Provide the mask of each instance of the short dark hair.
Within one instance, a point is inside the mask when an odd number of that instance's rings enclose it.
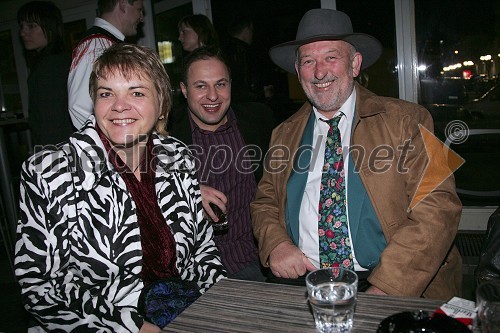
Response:
[[[202,46],[213,46],[218,47],[219,43],[217,32],[208,17],[202,14],[195,14],[184,16],[178,23],[178,28],[179,30],[183,24],[193,29],[196,33]]]
[[[103,13],[107,13],[112,12],[114,8],[118,2],[118,0],[98,0],[97,6],[98,16],[102,15]],[[128,0],[128,2],[131,6],[136,0]]]
[[[238,35],[239,34],[246,28],[252,28],[253,26],[253,20],[248,14],[244,13],[237,13],[239,14],[233,16],[227,27],[227,31],[229,35],[234,36]]]
[[[54,53],[59,53],[65,51],[64,34],[64,28],[60,9],[51,1],[32,1],[24,4],[18,9],[17,16],[18,24],[25,22],[35,23],[40,26],[48,42],[47,49]]]
[[[214,58],[222,62],[226,66],[228,73],[230,79],[231,77],[231,73],[230,68],[227,61],[223,55],[222,51],[217,47],[213,47],[210,46],[206,47],[201,47],[196,49],[189,54],[186,58],[183,67],[182,75],[181,80],[187,86],[187,74],[189,69],[194,62],[201,60],[206,60]]]

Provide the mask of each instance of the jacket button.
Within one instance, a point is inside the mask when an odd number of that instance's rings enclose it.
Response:
[[[171,213],[166,217],[170,220],[173,221],[177,221],[178,218],[177,213],[173,212]]]

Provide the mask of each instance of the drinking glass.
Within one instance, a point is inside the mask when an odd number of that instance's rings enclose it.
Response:
[[[309,273],[306,277],[306,283],[308,294],[308,299],[311,306],[314,317],[317,330],[323,333],[346,333],[351,332],[353,321],[353,315],[357,297],[358,275],[353,271],[348,269],[336,267],[317,270]]]
[[[500,282],[486,282],[479,284],[476,290],[476,298],[477,314],[475,322],[475,332],[486,333],[500,333]]]

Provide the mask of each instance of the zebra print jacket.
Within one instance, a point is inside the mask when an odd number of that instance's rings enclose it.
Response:
[[[123,180],[110,163],[103,145],[94,127],[95,121],[92,116],[81,130],[72,135],[67,142],[47,148],[31,156],[23,165],[21,173],[20,212],[15,250],[15,272],[22,289],[23,300],[26,308],[36,319],[40,328],[47,331],[122,332],[137,332],[144,322],[137,310],[138,297],[144,285],[140,278],[142,251],[135,204]],[[186,145],[171,137],[164,137],[153,133],[154,154],[158,160],[155,185],[159,205],[176,242],[177,268],[182,279],[196,282],[202,293],[226,274],[213,239],[212,230],[203,217],[201,199],[192,155]]]

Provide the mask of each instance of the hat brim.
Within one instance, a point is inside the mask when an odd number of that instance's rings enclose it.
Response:
[[[331,40],[343,40],[353,45],[357,51],[361,53],[363,58],[361,69],[365,69],[374,64],[380,56],[382,52],[382,46],[378,40],[372,36],[360,33],[353,33],[346,35],[319,35],[309,38],[300,40],[296,40],[280,44],[275,46],[270,49],[269,54],[274,63],[286,71],[291,73],[295,73],[295,69],[296,51],[298,47],[307,44],[318,41]]]

